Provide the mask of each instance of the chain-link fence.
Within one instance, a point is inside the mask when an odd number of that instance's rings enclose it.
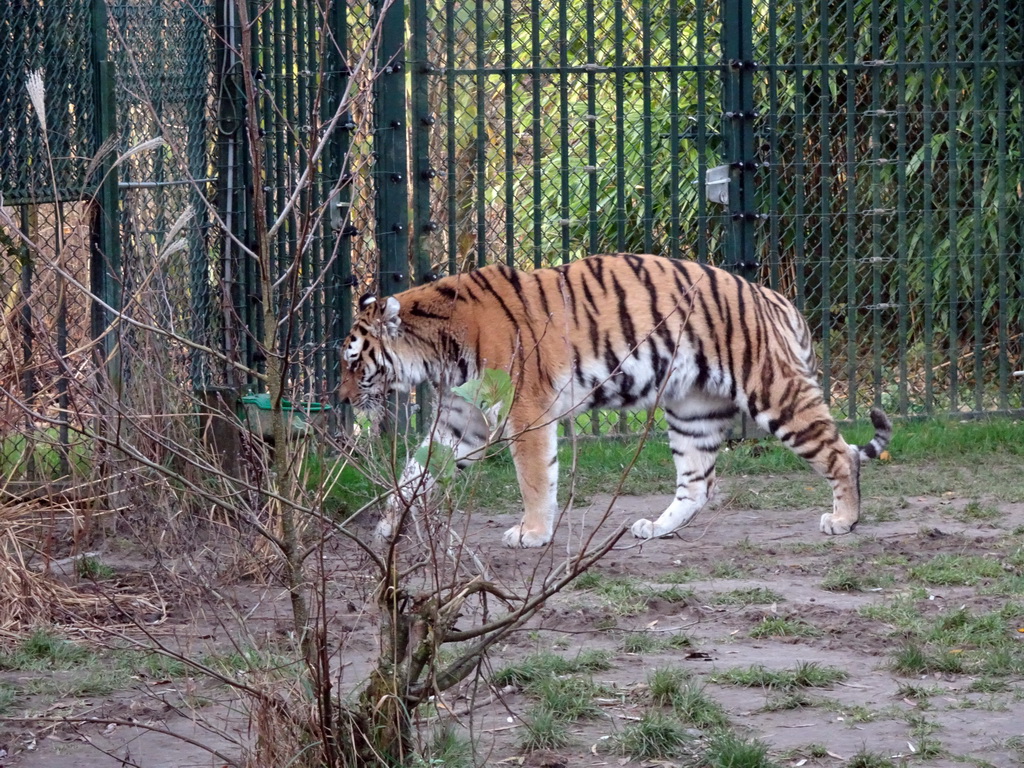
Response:
[[[901,415],[1019,410],[1024,306],[1024,165],[1024,20],[1011,2],[760,0],[553,0],[396,0],[239,4],[235,0],[63,0],[51,3],[8,3],[0,12],[1,184],[8,221],[2,232],[4,461],[5,477],[64,472],[73,442],[54,416],[75,411],[67,388],[100,368],[134,398],[144,381],[188,382],[187,389],[258,386],[243,370],[263,368],[265,318],[285,318],[275,331],[289,350],[289,385],[297,396],[330,402],[338,381],[337,343],[350,322],[353,297],[371,287],[383,292],[497,260],[525,269],[559,263],[594,252],[649,251],[722,264],[778,287],[803,306],[819,340],[826,387],[838,416],[855,419],[873,402]],[[268,276],[255,259],[254,195],[262,195],[273,236]],[[256,72],[257,148],[265,171],[254,177],[242,63]],[[48,126],[43,131],[25,79],[39,69],[45,78]],[[45,465],[25,459],[28,433],[54,446]],[[242,62],[242,9],[254,20],[250,62]],[[588,425],[593,431],[628,428],[628,419],[605,413]],[[188,407],[165,402],[144,387],[154,410]]]

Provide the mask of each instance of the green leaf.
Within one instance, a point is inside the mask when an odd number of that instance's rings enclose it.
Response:
[[[486,411],[494,406],[499,405],[499,421],[507,415],[513,401],[514,389],[510,375],[506,371],[493,369],[485,369],[481,378],[470,380],[461,385],[452,388],[452,392],[481,410]]]
[[[454,474],[455,469],[454,452],[451,447],[439,444],[422,445],[414,455],[414,459],[429,472],[434,479],[439,482],[444,482],[450,479]]]

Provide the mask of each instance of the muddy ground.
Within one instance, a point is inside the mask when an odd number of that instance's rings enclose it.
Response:
[[[1008,767],[1024,764],[1024,683],[1019,673],[996,678],[971,672],[899,674],[892,668],[893,653],[908,639],[904,629],[863,609],[905,599],[931,623],[964,607],[972,615],[999,614],[1019,671],[1024,654],[1024,618],[1020,606],[1024,504],[963,498],[954,491],[916,495],[911,476],[888,514],[867,514],[853,535],[830,539],[817,531],[821,508],[763,510],[733,508],[726,477],[717,503],[680,535],[611,552],[595,569],[601,582],[629,583],[647,596],[631,604],[617,602],[596,586],[565,591],[491,656],[474,700],[454,692],[444,706],[462,713],[463,735],[474,740],[479,764],[542,766],[682,765],[685,760],[631,760],[608,750],[612,737],[651,708],[645,682],[653,669],[681,668],[725,709],[734,732],[765,741],[775,762],[788,766],[840,766],[864,750],[910,765]],[[242,705],[221,686],[181,677],[160,679],[137,674],[123,690],[98,695],[21,694],[7,714],[54,717],[73,715],[121,721],[71,726],[36,720],[3,725],[0,766],[60,768],[139,765],[151,768],[224,765],[226,761],[180,739],[126,723],[165,729],[234,757],[251,732]],[[610,669],[592,673],[605,692],[598,702],[602,715],[573,724],[571,746],[527,755],[518,748],[525,726],[520,718],[535,701],[514,686],[488,690],[486,676],[505,665],[551,649],[571,658],[596,648],[609,652]],[[338,631],[343,666],[342,686],[356,684],[374,655],[376,622],[366,600],[368,586],[355,551],[341,544],[327,556],[332,626]],[[501,547],[501,533],[515,521],[512,513],[475,512],[465,532],[494,578],[512,586],[553,555]],[[231,652],[230,633],[212,609],[182,602],[152,631],[159,640],[194,655]],[[285,643],[289,624],[287,600],[281,589],[250,584],[222,590],[228,601],[243,617],[250,641],[269,646]],[[846,680],[789,697],[791,709],[781,709],[787,692],[728,684],[721,675],[733,667],[793,668],[804,661],[846,671]],[[915,568],[941,555],[964,555],[996,562],[1009,581],[993,572],[968,586],[929,584]],[[622,497],[613,504],[612,525],[655,516],[667,500],[660,495]],[[593,520],[610,499],[596,496],[573,512],[576,527],[561,524],[552,553],[562,553],[582,520]],[[766,618],[784,618],[812,629],[810,636],[751,637]],[[623,650],[624,640],[639,632],[659,637],[684,636],[675,646],[638,654]],[[765,604],[736,604],[729,596],[764,587],[779,595]],[[809,474],[763,479],[772,485],[820,483]],[[39,673],[6,672],[3,679],[17,688],[39,678]],[[888,501],[866,488],[865,509],[886,510]],[[898,465],[872,469],[899,475]],[[977,653],[969,644],[950,652]]]

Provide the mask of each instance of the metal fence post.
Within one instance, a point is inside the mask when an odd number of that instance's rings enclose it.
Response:
[[[115,311],[120,311],[121,302],[119,277],[121,266],[118,207],[119,198],[118,183],[119,174],[114,165],[114,153],[107,153],[96,174],[102,181],[96,196],[95,214],[92,221],[90,269],[91,291],[98,300],[91,303],[91,331],[95,339],[102,336],[112,321],[111,312],[103,304]],[[94,103],[96,107],[95,130],[95,147],[102,147],[117,131],[113,65],[109,56],[107,36],[107,17],[105,0],[92,0],[92,42],[94,77]],[[111,381],[116,381],[118,364],[112,357],[116,347],[114,338],[107,336],[100,348]]]
[[[752,0],[722,0],[723,42],[722,47],[724,59],[723,88],[725,158],[730,170],[729,219],[725,233],[726,266],[749,279],[755,277],[758,269],[755,246],[755,223],[758,217],[755,202],[755,174],[757,163],[754,148],[754,121],[758,116],[754,106],[754,72],[758,63],[754,60],[752,8]]]
[[[378,264],[378,289],[382,297],[402,291],[409,286],[408,177],[406,118],[405,0],[376,0],[379,4],[375,21],[380,26],[374,81],[373,143],[375,155],[374,178],[376,197]],[[403,396],[395,405],[395,430],[400,433],[405,430],[408,410]]]

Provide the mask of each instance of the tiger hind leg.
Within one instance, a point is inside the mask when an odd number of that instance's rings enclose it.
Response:
[[[679,404],[665,408],[670,444],[677,473],[677,487],[674,499],[656,521],[641,519],[632,524],[632,533],[636,538],[647,539],[668,535],[689,523],[706,504],[713,493],[716,477],[715,471],[717,454],[737,410],[730,401],[694,396]]]
[[[819,526],[822,532],[831,535],[841,535],[851,532],[859,520],[861,507],[860,472],[862,461],[876,457],[885,449],[891,435],[891,422],[879,408],[871,409],[871,420],[877,431],[870,443],[862,447],[848,444],[841,435],[824,401],[797,412],[796,416],[785,422],[780,422],[764,412],[755,417],[761,426],[772,432],[792,451],[806,460],[815,470],[829,481],[833,492],[833,512],[822,514]]]

